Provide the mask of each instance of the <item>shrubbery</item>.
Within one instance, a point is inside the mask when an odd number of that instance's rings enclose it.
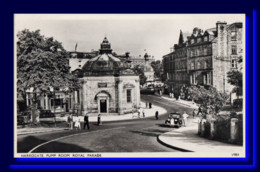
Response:
[[[226,101],[228,97],[228,95],[224,93],[221,93],[216,90],[216,88],[210,86],[207,88],[206,88],[202,86],[188,86],[190,87],[186,87],[184,91],[186,95],[187,99],[191,99],[192,100],[196,103],[200,104],[204,109],[206,109],[210,106],[212,107],[215,112],[220,112],[218,111],[222,108]]]

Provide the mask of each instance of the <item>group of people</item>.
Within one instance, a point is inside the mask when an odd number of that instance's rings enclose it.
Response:
[[[67,119],[68,125],[70,130],[73,130],[75,128],[77,130],[81,130],[81,125],[79,116],[74,116],[74,120],[72,114],[70,114]],[[84,121],[83,128],[84,129],[87,127],[88,130],[90,130],[89,121],[89,116],[87,113],[84,117]],[[97,120],[97,125],[102,125],[101,119],[101,115],[99,113]]]

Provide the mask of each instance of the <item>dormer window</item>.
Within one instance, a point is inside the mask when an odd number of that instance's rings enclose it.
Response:
[[[198,43],[201,42],[201,38],[198,38],[197,41]]]
[[[208,41],[208,37],[206,35],[204,38],[204,42],[207,42]]]
[[[191,44],[194,44],[194,39],[191,39]]]

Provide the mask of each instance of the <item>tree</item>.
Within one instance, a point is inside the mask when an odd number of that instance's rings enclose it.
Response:
[[[243,83],[243,76],[242,72],[236,70],[232,70],[232,71],[227,72],[228,82],[229,83],[232,85],[236,86],[235,87],[233,90],[237,95],[238,97],[239,93],[240,92],[242,91]]]
[[[147,78],[144,74],[144,66],[142,65],[137,65],[133,67],[134,72],[139,75],[140,80],[140,84],[143,85],[146,83]]]
[[[34,88],[33,99],[33,106],[35,106],[40,96],[44,95],[48,95],[52,94],[50,88],[59,88],[70,92],[70,91],[78,89],[79,87],[78,81],[76,77],[69,73],[69,64],[67,58],[68,54],[63,47],[61,43],[55,40],[51,37],[47,38],[40,34],[40,30],[32,31],[27,30],[19,31],[17,35],[18,39],[17,44],[17,94],[21,94],[25,101],[26,91],[31,88]]]
[[[202,86],[188,86],[190,87],[186,87],[185,93],[188,94],[189,99],[191,99],[196,103],[200,104],[203,108],[203,109],[207,109],[209,106],[213,108],[215,112],[220,112],[218,111],[222,108],[226,101],[228,97],[227,94],[218,92],[215,88],[211,86],[208,88],[207,89]]]
[[[162,65],[160,60],[155,61],[151,62],[151,65],[154,71],[154,73],[155,77],[160,78],[161,77],[161,73]]]

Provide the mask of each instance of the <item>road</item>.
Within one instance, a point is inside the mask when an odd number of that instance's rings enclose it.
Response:
[[[104,122],[102,126],[97,126],[91,123],[90,126],[90,130],[72,131],[63,131],[52,133],[37,134],[18,136],[17,140],[18,142],[18,153],[38,152],[39,153],[58,152],[63,153],[68,152],[72,153],[73,152],[172,152],[179,151],[161,145],[157,140],[157,136],[173,129],[163,125],[168,113],[177,111],[181,113],[184,111],[192,115],[192,109],[184,105],[177,104],[164,99],[158,96],[150,95],[142,95],[141,98],[144,101],[150,101],[155,105],[160,106],[166,109],[167,113],[161,115],[158,121],[154,117],[112,122]]]

